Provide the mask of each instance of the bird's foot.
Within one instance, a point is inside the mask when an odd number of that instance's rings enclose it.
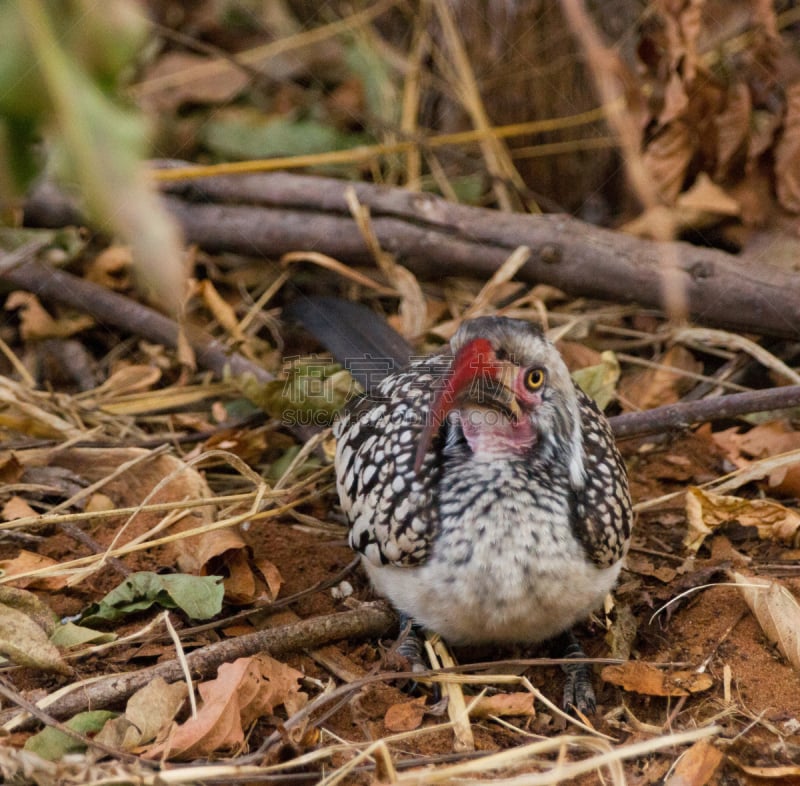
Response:
[[[594,715],[597,707],[596,698],[592,683],[592,666],[587,663],[573,663],[561,665],[566,677],[563,695],[562,706],[565,711],[575,714],[584,715]],[[558,643],[564,645],[560,657],[571,658],[586,658],[586,655],[572,632],[568,631],[558,638]]]
[[[415,673],[427,671],[429,667],[424,654],[424,629],[405,614],[400,614],[400,621],[401,638],[394,652],[408,663],[408,670]],[[403,690],[408,693],[414,695],[423,693],[419,682],[415,679],[411,679],[402,686]],[[430,692],[434,705],[441,699],[441,689],[437,682],[430,685]]]
[[[400,619],[401,638],[395,651],[397,655],[403,658],[408,662],[409,670],[415,672],[427,671],[427,665],[424,658],[423,629],[402,613]]]

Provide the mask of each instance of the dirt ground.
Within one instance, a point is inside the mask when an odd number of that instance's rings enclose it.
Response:
[[[708,539],[695,558],[688,558],[683,542],[686,526],[683,499],[679,496],[640,513],[635,528],[633,545],[615,595],[613,607],[579,628],[578,634],[589,656],[600,659],[614,655],[611,632],[628,619],[630,658],[671,669],[705,672],[713,684],[696,694],[681,697],[652,695],[623,689],[600,678],[601,666],[596,667],[598,710],[591,724],[622,746],[678,730],[718,725],[718,746],[726,754],[709,783],[748,782],[741,766],[773,768],[793,764],[800,749],[800,681],[795,670],[768,640],[736,588],[727,585],[726,570],[743,568],[782,580],[796,595],[800,588],[796,567],[797,552],[759,539],[755,529],[731,525]],[[245,534],[254,562],[266,557],[279,568],[283,581],[280,597],[287,597],[324,582],[346,568],[353,558],[341,532],[321,532],[288,519],[250,526]],[[630,469],[634,501],[650,500],[721,474],[725,457],[713,447],[707,430],[699,433],[621,443]],[[292,743],[281,755],[294,757],[317,745],[339,741],[362,743],[386,738],[394,732],[386,724],[387,712],[409,701],[410,694],[388,680],[355,690],[348,701],[314,723],[318,731]],[[346,641],[286,660],[319,685],[398,667],[391,658],[392,635],[376,640]],[[273,616],[255,615],[250,621],[188,638],[183,644],[189,648],[253,629],[333,613],[374,597],[358,568],[346,577],[354,592],[347,600],[334,598],[330,588],[305,596]],[[472,725],[476,751],[504,751],[535,738],[571,733],[570,725],[537,702],[536,715],[476,720]],[[454,755],[453,731],[436,728],[447,718],[428,690],[418,689],[430,705],[413,737],[388,745],[395,765],[445,762]],[[76,665],[80,677],[147,665],[170,654],[164,639],[153,639]],[[42,595],[59,616],[74,614],[117,584],[120,578],[113,569],[106,569],[74,589]],[[630,784],[660,784],[685,746],[633,758],[624,767]],[[535,665],[520,669],[545,696],[558,704],[563,678],[558,666]],[[457,651],[459,663],[549,656],[545,650]],[[64,679],[48,678],[29,670],[16,670],[17,688],[36,692],[55,689]],[[42,545],[41,552],[57,560],[76,557],[75,541],[53,532]],[[336,525],[338,512],[330,490],[305,511]],[[159,569],[152,554],[126,556],[124,563],[128,571]],[[260,722],[250,736],[251,747],[271,729],[271,722]],[[375,776],[371,769],[349,776],[346,782],[371,783]],[[122,634],[137,629],[146,616],[126,621],[116,632]],[[111,540],[113,528],[99,528],[91,534],[101,543]],[[348,756],[333,753],[329,765],[340,766]],[[598,776],[592,772],[576,782],[596,784]],[[467,699],[484,686],[466,687]],[[23,743],[25,735],[13,735],[9,742]],[[489,694],[507,689],[488,685]]]

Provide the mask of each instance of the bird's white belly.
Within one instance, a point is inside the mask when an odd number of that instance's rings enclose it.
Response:
[[[539,548],[532,552],[530,543],[512,541],[499,546],[497,541],[486,537],[467,542],[462,538],[457,542],[443,537],[432,555],[423,565],[411,567],[377,566],[367,560],[363,561],[374,587],[397,607],[419,623],[455,644],[470,644],[512,642],[540,642],[567,630],[599,606],[616,581],[621,563],[608,568],[599,568],[587,559],[579,544],[572,537],[557,543],[539,543]],[[469,553],[459,561],[458,548]]]

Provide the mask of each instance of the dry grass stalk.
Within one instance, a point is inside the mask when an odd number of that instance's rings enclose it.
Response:
[[[501,209],[508,211],[513,209],[515,201],[505,181],[512,183],[520,190],[525,189],[524,182],[516,169],[507,148],[500,139],[490,133],[491,126],[463,40],[456,27],[451,10],[444,0],[433,0],[436,13],[453,60],[454,75],[450,78],[456,94],[469,114],[475,128],[485,134],[480,144],[486,163],[488,172],[493,176],[493,191]]]
[[[582,44],[602,103],[606,110],[606,119],[617,137],[628,177],[645,211],[659,209],[662,204],[654,181],[646,167],[641,153],[639,129],[632,114],[626,110],[622,81],[627,75],[627,70],[619,57],[605,45],[582,0],[561,0],[561,6],[573,32]],[[673,251],[665,250],[662,255],[663,298],[665,311],[676,322],[685,322],[689,313],[687,296],[677,258]],[[668,211],[660,211],[658,221],[651,222],[656,240],[671,241],[676,235],[675,220]]]
[[[754,460],[749,466],[739,469],[720,477],[702,484],[698,484],[698,488],[710,490],[720,494],[727,493],[755,480],[759,480],[769,475],[776,470],[795,465],[800,459],[800,449],[760,459]],[[684,496],[686,492],[683,490],[634,504],[634,511],[639,512],[659,507],[665,503]]]
[[[447,712],[454,729],[454,750],[459,752],[476,750],[466,703],[462,688],[458,681],[445,678],[439,683],[442,687],[444,697],[448,699]],[[426,635],[425,647],[431,667],[435,669],[454,666],[455,662],[447,647],[437,634]]]
[[[132,90],[133,96],[140,100],[153,93],[189,82],[210,79],[240,67],[258,67],[277,55],[306,47],[313,46],[339,35],[353,32],[367,25],[397,4],[397,0],[379,0],[375,4],[366,9],[339,20],[238,53],[231,58],[218,58],[188,69],[151,78],[133,86]]]

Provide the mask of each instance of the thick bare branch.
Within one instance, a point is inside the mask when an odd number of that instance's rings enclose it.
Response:
[[[180,220],[189,240],[211,251],[231,251],[275,257],[290,250],[318,250],[352,263],[368,263],[372,259],[351,217],[345,199],[345,189],[354,188],[361,203],[369,207],[379,242],[422,278],[465,274],[488,278],[515,248],[525,244],[533,253],[518,278],[531,283],[548,283],[570,293],[660,308],[663,303],[662,261],[668,252],[694,319],[701,323],[794,338],[800,335],[800,278],[759,259],[741,259],[718,250],[697,247],[684,242],[659,243],[596,227],[565,215],[522,215],[454,204],[433,195],[361,183],[354,184],[334,179],[282,173],[262,173],[164,183],[168,207]],[[33,194],[26,208],[26,219],[39,224],[61,226],[65,218],[77,218],[65,200],[49,188]]]

